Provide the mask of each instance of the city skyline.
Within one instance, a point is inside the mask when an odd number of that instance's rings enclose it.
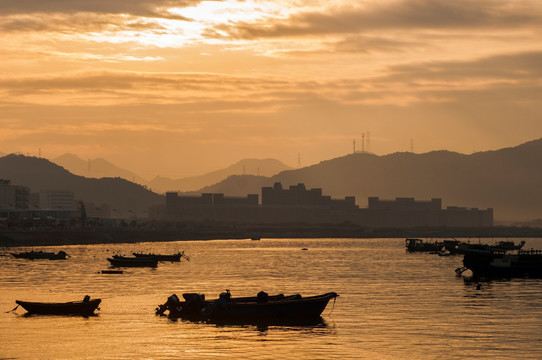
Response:
[[[466,154],[514,146],[541,137],[542,46],[539,40],[542,29],[542,5],[536,1],[471,0],[459,3],[419,0],[346,2],[300,1],[199,1],[140,0],[127,2],[49,0],[45,3],[40,1],[3,1],[0,5],[1,53],[0,74],[0,152],[17,152],[50,158],[71,152],[84,159],[104,158],[149,179],[155,174],[178,179],[222,168],[244,158],[275,158],[291,166],[305,166],[351,153],[354,138],[361,150],[362,135],[370,133],[370,151],[380,155],[403,151],[428,152],[434,150],[449,150]]]

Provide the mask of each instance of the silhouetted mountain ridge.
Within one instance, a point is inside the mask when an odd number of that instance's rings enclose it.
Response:
[[[120,177],[139,184],[147,185],[147,180],[132,172],[117,166],[102,158],[98,158],[87,161],[80,158],[76,155],[67,153],[51,160],[53,162],[63,167],[72,173],[77,175],[94,178],[113,177]]]
[[[272,176],[283,171],[291,168],[278,160],[270,158],[266,159],[244,159],[226,168],[207,173],[202,175],[178,179],[171,179],[163,177],[157,177],[149,182],[149,186],[155,191],[159,192],[174,191],[191,192],[219,182],[233,175],[243,175],[241,174],[256,176]]]
[[[442,150],[419,154],[403,152],[380,156],[367,153],[356,153],[329,160],[301,169],[284,171],[266,180],[252,177],[231,177],[213,186],[202,189],[208,192],[220,192],[231,195],[246,195],[262,184],[269,186],[275,182],[281,182],[285,187],[303,182],[309,188],[322,188],[324,194],[335,197],[356,196],[356,202],[362,207],[367,206],[367,197],[376,196],[385,199],[393,199],[397,197],[413,197],[419,200],[428,200],[432,198],[443,198],[443,206],[459,206],[485,208],[494,208],[496,220],[526,220],[539,217],[542,206],[542,192],[539,187],[542,182],[542,139],[538,139],[518,146],[468,155]]]
[[[32,193],[42,190],[69,190],[73,192],[76,199],[92,202],[98,206],[105,203],[121,212],[123,216],[128,216],[128,209],[142,217],[150,205],[165,204],[164,198],[148,190],[141,186],[121,178],[87,178],[73,174],[64,168],[45,159],[20,155],[8,155],[0,158],[0,178],[11,180],[12,184],[30,187]]]

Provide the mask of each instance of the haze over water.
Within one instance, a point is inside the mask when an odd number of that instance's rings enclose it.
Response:
[[[461,266],[461,256],[440,257],[428,254],[405,252],[403,239],[263,239],[261,241],[237,240],[71,246],[62,248],[72,257],[65,261],[30,261],[7,256],[16,249],[2,248],[0,259],[0,358],[29,359],[134,359],[218,359],[222,358],[273,359],[289,358],[308,359],[456,359],[475,358],[498,359],[542,359],[540,325],[542,321],[542,280],[520,279],[484,282],[478,291],[475,284],[455,275],[454,269]],[[311,295],[334,291],[340,295],[336,303],[330,302],[322,315],[323,323],[312,326],[222,326],[170,320],[153,315],[156,305],[163,303],[171,293],[196,292],[205,293],[208,298],[214,298],[228,288],[234,296],[254,295],[258,292]],[[23,308],[8,313],[15,305],[15,300],[62,301],[82,299],[85,294],[103,299],[97,317],[24,316]],[[150,251],[168,253],[184,250],[191,258],[190,262],[162,263],[155,269],[125,269],[124,275],[103,275],[98,272],[109,267],[106,258],[115,252]],[[525,248],[542,248],[542,239],[528,239]]]

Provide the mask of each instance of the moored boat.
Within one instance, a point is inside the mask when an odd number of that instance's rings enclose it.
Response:
[[[520,250],[524,245],[526,241],[522,241],[516,244],[514,241],[499,241],[493,244],[479,243],[461,242],[457,240],[452,241],[446,241],[444,242],[446,250],[453,254],[465,254],[467,251],[474,250],[505,251],[516,250]]]
[[[435,252],[440,251],[444,248],[444,243],[435,241],[436,242],[425,242],[421,239],[417,238],[405,238],[405,244],[407,251],[412,252],[430,252],[434,251]]]
[[[473,277],[492,277],[515,278],[519,277],[542,278],[542,250],[513,250],[493,249],[470,249],[465,252],[463,261],[464,269],[458,269],[455,271],[460,273],[466,269],[472,270]]]
[[[68,256],[67,253],[61,250],[56,253],[52,252],[36,251],[32,251],[16,253],[11,253],[12,256],[16,258],[23,258],[32,260],[37,259],[61,260],[65,260]]]
[[[59,315],[76,315],[89,316],[94,314],[94,312],[98,307],[101,302],[101,299],[92,299],[92,301],[88,295],[81,301],[74,301],[61,303],[47,302],[33,302],[16,300],[16,303],[25,309],[30,314]]]
[[[137,253],[135,252],[131,254],[137,258],[155,258],[159,261],[161,261],[180,262],[182,257],[189,261],[191,259],[186,255],[184,253],[184,251],[174,254],[165,254],[143,253]]]
[[[115,255],[111,258],[107,258],[111,265],[115,267],[155,267],[158,265],[158,261],[156,258],[146,257],[128,257]]]
[[[194,293],[183,294],[184,301],[180,301],[178,297],[174,294],[168,298],[167,302],[157,308],[156,313],[161,316],[168,310],[169,316],[174,318],[178,317],[196,320],[217,320],[246,321],[258,319],[281,319],[285,320],[319,318],[330,300],[339,296],[335,291],[315,296],[303,297],[299,294],[288,296],[282,294],[271,296],[262,291],[255,297],[232,298],[229,291],[222,293],[217,300],[205,300],[205,295]]]

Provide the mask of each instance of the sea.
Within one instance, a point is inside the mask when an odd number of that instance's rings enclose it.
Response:
[[[327,359],[542,359],[542,279],[509,279],[474,282],[467,271],[459,277],[454,270],[462,265],[462,255],[443,257],[427,253],[406,253],[404,238],[366,239],[264,239],[258,240],[224,240],[85,245],[35,248],[50,251],[64,250],[71,256],[64,261],[14,259],[9,253],[32,248],[0,248],[0,359]],[[214,298],[227,289],[235,296],[254,296],[262,290],[271,295],[277,294],[310,296],[335,291],[340,297],[329,303],[318,322],[310,324],[219,324],[174,320],[155,315],[155,308],[171,295],[189,292],[204,293],[207,299]],[[28,315],[21,307],[14,310],[16,300],[63,302],[82,299],[85,295],[103,299],[97,315],[92,317]],[[123,274],[101,274],[110,267],[107,258],[115,254],[129,255],[135,251],[170,253],[183,251],[191,258],[177,263],[160,262],[157,268],[125,268]],[[542,249],[542,239],[524,239],[526,248]],[[471,242],[495,242],[503,239],[470,239]]]

